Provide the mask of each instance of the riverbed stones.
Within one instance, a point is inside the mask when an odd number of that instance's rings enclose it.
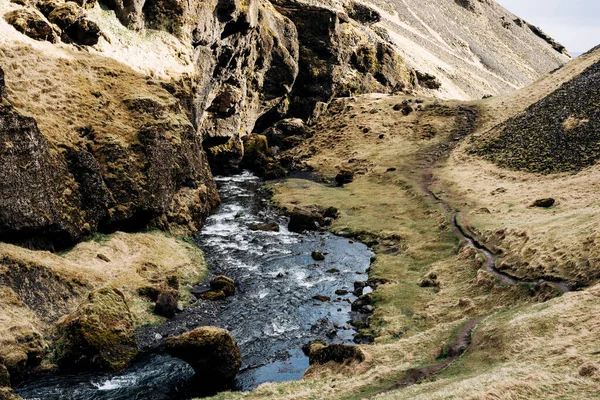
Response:
[[[332,299],[328,296],[322,295],[317,295],[313,296],[313,299],[322,302],[328,302]]]
[[[221,291],[227,296],[233,296],[235,293],[235,284],[234,280],[228,277],[221,275],[213,277],[210,282],[210,286],[213,291]]]
[[[184,361],[190,365],[196,373],[196,378],[208,385],[222,385],[233,381],[241,365],[241,354],[236,341],[227,330],[209,326],[194,329],[194,330],[175,337],[168,338],[166,344],[166,351],[171,355]]]
[[[351,307],[352,311],[356,311],[366,313],[371,313],[373,310],[373,297],[371,292],[366,294],[362,295],[352,303]]]
[[[316,261],[321,261],[325,260],[325,255],[320,251],[316,250],[311,253],[311,255],[312,259]]]
[[[311,365],[316,364],[325,364],[329,362],[342,363],[349,363],[355,361],[361,362],[365,360],[365,355],[359,347],[349,345],[339,344],[324,345],[321,343],[317,342],[312,344],[311,345],[309,351],[309,362]]]
[[[135,326],[131,313],[124,296],[117,288],[103,288],[89,294],[88,299],[73,312],[62,319],[56,326],[56,338],[54,352],[54,358],[58,365],[64,368],[72,368],[120,370],[125,367],[134,359],[138,352],[135,333]]]

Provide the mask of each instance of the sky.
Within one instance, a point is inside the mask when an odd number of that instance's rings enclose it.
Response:
[[[528,22],[540,27],[544,31],[566,47],[570,53],[582,53],[600,44],[600,0],[495,0],[510,11]]]

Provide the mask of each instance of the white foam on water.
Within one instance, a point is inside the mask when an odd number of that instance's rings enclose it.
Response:
[[[93,386],[95,386],[98,390],[102,391],[106,391],[119,389],[125,387],[129,387],[134,386],[137,382],[137,378],[134,376],[123,376],[119,377],[115,377],[100,383],[91,382]]]

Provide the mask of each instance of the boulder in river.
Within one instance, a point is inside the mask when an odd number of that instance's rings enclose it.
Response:
[[[114,288],[104,288],[89,294],[88,299],[73,312],[62,319],[56,326],[57,335],[54,352],[55,360],[60,366],[68,368],[86,368],[119,370],[125,367],[134,359],[138,352],[135,331],[135,325],[129,308],[122,293]]]
[[[288,226],[288,229],[292,232],[312,231],[317,230],[324,225],[324,218],[322,214],[311,210],[306,208],[296,207],[289,213],[290,219]]]
[[[169,354],[186,362],[195,370],[197,379],[201,382],[211,386],[222,386],[232,382],[238,372],[241,365],[241,354],[236,341],[227,330],[215,327],[205,326],[175,337],[168,338],[166,344],[166,350]]]
[[[325,255],[320,251],[316,250],[311,253],[311,257],[316,261],[321,261],[325,260]]]
[[[363,351],[358,347],[349,345],[339,344],[324,345],[320,342],[316,342],[311,345],[309,351],[309,362],[311,365],[316,364],[324,364],[328,362],[345,363],[355,361],[362,362],[365,358]]]
[[[258,224],[253,224],[249,225],[249,229],[252,231],[256,231],[275,232],[279,232],[280,230],[279,224],[276,222],[266,222],[268,223]]]
[[[210,286],[213,291],[221,291],[227,296],[233,296],[235,293],[235,284],[234,280],[228,277],[221,275],[211,278]]]

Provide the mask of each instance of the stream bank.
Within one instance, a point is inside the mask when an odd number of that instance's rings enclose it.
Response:
[[[211,275],[227,275],[236,281],[236,296],[215,302],[199,299],[174,318],[158,326],[141,327],[138,331],[138,345],[144,354],[131,367],[118,374],[83,373],[44,377],[17,388],[17,392],[25,399],[69,399],[74,400],[151,398],[156,399],[186,398],[192,395],[212,394],[195,392],[187,384],[194,371],[183,362],[163,354],[149,354],[162,345],[166,338],[208,325],[229,329],[241,349],[243,363],[234,389],[250,390],[262,383],[300,379],[310,364],[301,347],[311,340],[321,339],[329,343],[352,343],[356,330],[348,323],[352,318],[351,304],[357,297],[353,294],[354,282],[365,282],[372,252],[365,245],[327,232],[295,233],[288,231],[286,219],[267,206],[268,198],[261,194],[262,180],[245,171],[238,175],[215,178],[223,201],[218,212],[208,219],[204,229],[196,236],[196,243],[204,251]],[[279,230],[268,231],[256,230],[255,225],[276,222]],[[317,262],[311,255],[314,250],[323,253],[325,259]],[[201,384],[202,376],[195,380]],[[201,292],[202,286],[193,289]]]

